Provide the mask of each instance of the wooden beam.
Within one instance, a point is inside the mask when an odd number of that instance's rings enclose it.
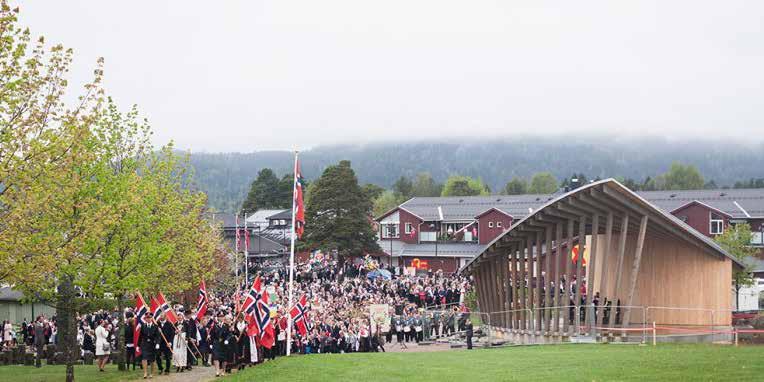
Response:
[[[623,265],[624,261],[625,250],[628,233],[628,228],[629,216],[627,213],[623,218],[622,228],[620,232],[619,244],[617,258],[615,276],[615,285],[614,292],[612,297],[614,301],[613,306],[613,321],[615,318],[615,310],[617,306],[621,306],[623,303],[620,298],[620,288],[622,280]]]
[[[605,247],[601,260],[601,267],[600,298],[597,316],[597,325],[602,326],[604,315],[604,308],[606,307],[606,303],[609,298],[608,295],[608,283],[609,279],[608,264],[609,257],[611,257],[612,234],[614,218],[613,212],[612,211],[608,213],[606,221],[605,242]]]
[[[524,310],[528,308],[526,297],[527,288],[526,284],[527,264],[525,259],[528,245],[527,246],[527,239],[521,246],[518,255],[518,268],[520,272],[518,280],[518,286],[520,290],[519,297],[520,295],[520,303],[517,309],[523,309],[521,312],[521,316],[520,329],[524,331],[527,329],[527,312]]]
[[[562,256],[563,247],[562,246],[562,231],[563,225],[562,223],[558,223],[555,230],[555,239],[556,253],[554,259],[554,301],[553,306],[561,307],[561,301],[560,284],[561,280],[560,263]],[[559,308],[554,310],[553,323],[553,332],[559,332],[560,309]]]
[[[586,306],[585,308],[588,314],[588,308],[592,303],[594,294],[595,274],[597,257],[597,253],[599,237],[599,214],[595,214],[592,219],[591,242],[590,256],[589,261],[587,264],[587,275],[586,284],[587,288],[586,301]]]
[[[511,293],[509,271],[509,265],[508,252],[505,252],[504,256],[501,257],[502,263],[502,272],[504,276],[504,310],[506,311],[504,315],[504,327],[508,329],[511,327],[511,315],[509,311],[511,310]]]
[[[565,274],[564,289],[564,293],[562,294],[563,302],[562,306],[566,306],[570,305],[570,299],[572,275],[572,269],[571,257],[573,241],[572,241],[574,226],[574,220],[568,220],[567,228],[566,247],[564,254]],[[564,330],[565,334],[569,334],[569,322],[570,320],[568,308],[563,308],[564,317],[563,322]]]
[[[634,261],[632,267],[631,277],[627,302],[627,306],[624,315],[624,327],[628,327],[630,323],[630,319],[631,307],[633,303],[633,299],[639,271],[643,249],[645,234],[647,228],[648,216],[646,215],[642,217],[635,255]]]
[[[551,333],[550,327],[552,310],[550,309],[553,305],[550,295],[550,282],[553,277],[553,273],[551,270],[552,244],[552,228],[546,230],[545,244],[544,267],[543,287],[544,295],[543,301],[544,313],[544,322],[543,326],[545,332]]]
[[[518,291],[516,287],[517,283],[517,263],[516,259],[517,245],[515,245],[510,248],[509,254],[510,268],[510,285],[511,305],[510,309],[513,310],[517,309],[518,303],[518,297],[517,293]],[[511,317],[511,329],[516,330],[518,321],[516,312],[512,312]]]
[[[582,215],[579,220],[578,237],[578,255],[576,263],[576,283],[574,295],[575,314],[574,319],[576,326],[574,331],[576,334],[580,334],[580,327],[579,322],[581,302],[581,298],[580,294],[582,282],[582,268],[583,258],[585,251],[586,223],[587,217]]]
[[[536,308],[535,303],[535,288],[534,283],[535,261],[534,250],[535,246],[533,242],[535,238],[529,237],[527,245],[528,246],[527,257],[527,286],[528,290],[527,301],[527,306],[532,313],[529,318],[528,329],[532,331],[536,328],[533,327],[533,319],[537,313],[533,310]]]
[[[543,285],[542,280],[542,232],[538,232],[536,236],[536,257],[535,261],[536,271],[535,284],[536,282],[535,290],[536,294],[535,295],[536,299],[535,304],[538,313],[535,316],[535,328],[536,332],[540,332],[542,330],[541,325],[544,312],[542,304]]]

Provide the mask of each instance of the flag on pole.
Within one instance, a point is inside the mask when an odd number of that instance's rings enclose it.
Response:
[[[141,324],[145,322],[144,317],[149,314],[148,307],[145,302],[141,294],[137,292],[136,299],[136,304],[135,311],[136,317],[135,324],[133,329],[134,333],[133,338],[133,343],[137,357],[141,354],[139,346],[139,343]]]
[[[166,319],[174,325],[178,322],[179,319],[175,313],[170,307],[166,300],[164,295],[160,291],[156,299],[159,306],[159,310],[165,314]]]
[[[308,331],[307,318],[307,296],[303,294],[299,301],[297,303],[290,311],[290,315],[292,320],[294,324],[297,328],[299,332],[303,337],[307,336]]]
[[[270,315],[270,309],[268,301],[268,294],[262,284],[260,277],[257,276],[248,292],[241,309],[249,323],[248,334],[253,335],[258,334],[262,345],[270,349],[275,342],[275,337]]]
[[[162,311],[159,309],[160,305],[157,300],[156,297],[152,297],[150,300],[151,313],[155,321],[158,321],[161,315]]]
[[[305,216],[303,196],[303,179],[301,173],[299,160],[295,159],[295,169],[294,192],[293,191],[295,211],[294,213],[295,217],[294,226],[293,228],[298,238],[301,238],[304,230],[305,220]]]
[[[201,279],[198,295],[198,300],[196,310],[196,315],[195,319],[198,321],[203,317],[206,312],[207,308],[207,302],[208,304],[207,296],[206,287],[204,279]]]

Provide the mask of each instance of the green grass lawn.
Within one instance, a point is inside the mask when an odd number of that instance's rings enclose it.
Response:
[[[42,367],[38,368],[27,366],[0,366],[0,381],[41,382],[55,381],[57,382],[66,380],[65,366],[61,365],[46,365],[43,363]],[[142,379],[142,371],[136,368],[136,371],[122,372],[118,371],[116,365],[106,365],[105,372],[99,372],[97,366],[93,365],[81,365],[75,366],[75,380],[85,382],[97,381],[100,382],[125,381]]]
[[[713,380],[728,381],[764,380],[764,348],[752,346],[735,347],[720,345],[660,345],[656,347],[629,345],[593,345],[572,344],[555,346],[530,346],[428,353],[342,354],[313,355],[281,358],[228,377],[224,381],[366,381],[491,381],[514,380],[574,381],[578,380],[595,381]]]

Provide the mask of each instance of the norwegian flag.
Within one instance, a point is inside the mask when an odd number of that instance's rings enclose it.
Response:
[[[158,321],[160,317],[162,312],[159,308],[160,305],[154,296],[150,300],[151,314],[156,322],[157,321]]]
[[[203,317],[206,312],[208,303],[205,281],[201,279],[198,295],[198,300],[196,310],[196,314],[195,319],[198,321]]]
[[[159,311],[165,314],[166,319],[174,325],[178,322],[178,318],[174,311],[170,307],[166,300],[164,295],[160,291],[156,298],[156,300],[159,306]]]
[[[261,299],[262,295],[261,290],[262,290],[260,277],[258,276],[253,282],[252,286],[247,293],[244,301],[241,307],[241,311],[245,313],[245,316],[252,314],[255,308],[257,301]]]
[[[136,318],[135,325],[133,329],[134,333],[133,340],[133,344],[137,355],[141,354],[139,346],[140,331],[142,323],[146,323],[144,319],[147,314],[150,314],[147,306],[141,294],[137,292],[136,299],[136,305],[135,310]]]
[[[297,328],[299,332],[303,337],[307,336],[308,331],[307,318],[307,296],[303,294],[299,301],[297,303],[290,311],[290,316],[294,324]]]
[[[295,156],[295,174],[293,196],[293,204],[295,209],[294,214],[295,223],[294,231],[298,239],[301,238],[304,232],[305,220],[305,214],[303,196],[303,180],[300,168],[299,160]]]
[[[261,344],[267,348],[271,348],[275,340],[274,330],[272,324],[270,316],[270,310],[267,292],[263,286],[259,275],[254,281],[241,308],[245,315],[249,323],[248,335],[260,334],[260,338]]]

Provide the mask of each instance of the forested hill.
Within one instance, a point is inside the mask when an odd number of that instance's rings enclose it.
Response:
[[[589,178],[621,177],[639,180],[665,172],[673,161],[695,165],[708,181],[713,180],[718,186],[731,185],[736,181],[764,177],[764,144],[746,144],[708,141],[682,142],[654,139],[588,140],[526,138],[518,140],[475,140],[458,143],[381,143],[360,145],[322,146],[300,153],[303,176],[310,180],[318,177],[325,167],[344,159],[349,159],[361,183],[372,183],[388,188],[402,175],[412,177],[421,172],[429,172],[440,183],[453,174],[481,177],[494,190],[499,190],[514,176],[529,177],[536,172],[549,171],[560,180],[574,173],[583,173]],[[196,153],[191,155],[191,162],[196,171],[195,178],[199,188],[208,193],[211,206],[221,211],[235,211],[246,195],[249,186],[259,170],[266,167],[272,168],[279,176],[292,171],[292,153],[287,151],[261,151],[250,153]]]

